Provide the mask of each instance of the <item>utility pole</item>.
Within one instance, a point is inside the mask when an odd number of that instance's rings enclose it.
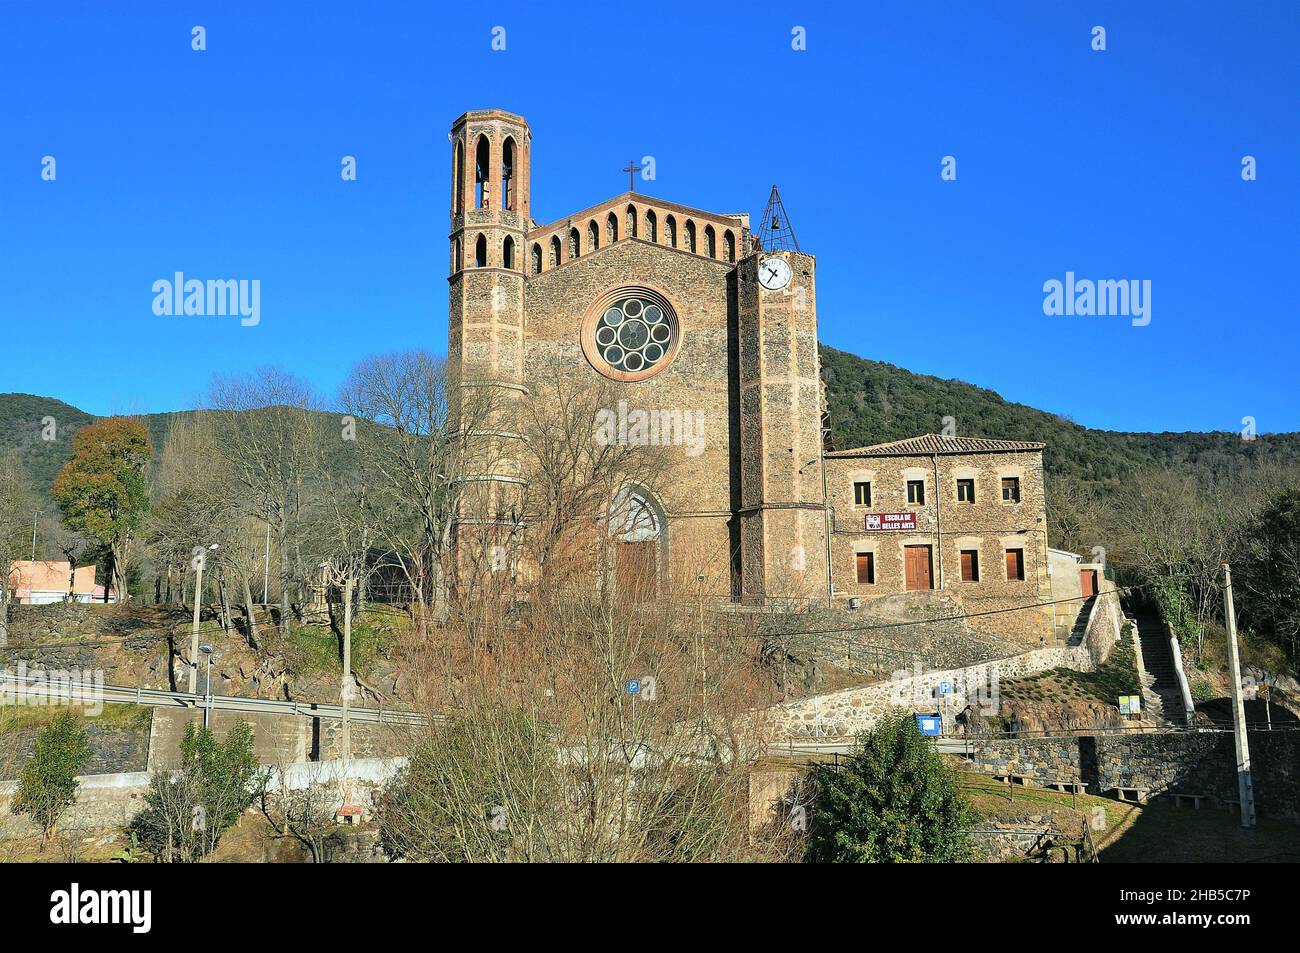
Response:
[[[197,686],[197,671],[198,667],[200,619],[203,569],[206,558],[206,552],[202,552],[197,562],[195,592],[193,611],[191,649],[190,656],[191,660],[188,687],[190,694],[196,694]]]
[[[32,548],[31,560],[34,565],[36,558],[37,528],[37,523],[40,512],[39,510],[34,512],[33,521]]]
[[[1230,569],[1229,564],[1223,563],[1225,612],[1232,697],[1235,748],[1241,823],[1242,828],[1254,828],[1256,820],[1250,757],[1242,693],[1242,682]]]
[[[343,774],[346,784],[350,752],[350,724],[349,720],[350,700],[352,694],[351,679],[351,638],[353,579],[349,569],[344,586],[344,605],[342,682],[341,686],[342,710],[341,755],[343,765]]]
[[[219,548],[218,544],[212,544],[205,549],[198,547],[195,561],[196,577],[195,592],[192,627],[191,657],[188,687],[189,694],[197,694],[197,672],[199,663],[198,659],[200,651],[199,637],[203,571],[208,551],[214,551]]]

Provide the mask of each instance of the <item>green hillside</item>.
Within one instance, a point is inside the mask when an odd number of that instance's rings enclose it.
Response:
[[[926,376],[823,346],[821,352],[834,447],[846,448],[941,431],[943,416],[956,416],[961,434],[1009,439],[1029,439],[1047,442],[1045,462],[1049,472],[1085,482],[1114,485],[1136,470],[1157,466],[1202,475],[1230,473],[1242,464],[1267,459],[1285,463],[1300,463],[1300,433],[1264,435],[1249,443],[1233,433],[1131,433],[1088,429],[1051,413],[1007,401],[995,392],[960,381]],[[0,453],[15,447],[32,474],[37,491],[48,497],[49,485],[70,454],[71,435],[94,417],[57,399],[23,394],[0,394]],[[159,452],[174,414],[151,414],[142,416],[154,439],[155,453]],[[41,441],[41,420],[48,416],[58,423],[58,441]]]
[[[963,382],[921,375],[823,346],[821,354],[834,447],[847,448],[941,431],[943,416],[955,416],[960,434],[995,438],[1039,440],[1048,443],[1044,458],[1047,471],[1082,481],[1113,485],[1136,470],[1157,466],[1200,475],[1221,475],[1266,458],[1279,462],[1300,463],[1300,433],[1262,435],[1249,443],[1234,433],[1134,433],[1088,429],[1054,414],[1006,401],[998,393]]]

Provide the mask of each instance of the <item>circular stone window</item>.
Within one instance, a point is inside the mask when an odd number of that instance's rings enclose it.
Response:
[[[678,321],[675,311],[663,295],[645,287],[627,287],[606,293],[589,308],[583,324],[582,347],[589,362],[605,376],[622,381],[639,381],[655,375],[670,363],[680,342]]]

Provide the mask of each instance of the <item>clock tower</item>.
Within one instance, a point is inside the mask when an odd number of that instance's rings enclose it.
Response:
[[[738,263],[739,408],[740,466],[741,587],[746,598],[827,598],[827,524],[823,477],[822,397],[817,332],[814,258],[791,249],[756,250]]]

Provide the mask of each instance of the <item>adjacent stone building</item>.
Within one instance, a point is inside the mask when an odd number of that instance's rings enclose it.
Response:
[[[617,400],[607,409],[605,439],[660,445],[672,458],[672,474],[655,491],[634,487],[617,505],[630,515],[614,544],[613,572],[652,576],[660,590],[670,581],[709,596],[753,604],[778,599],[841,601],[925,588],[957,596],[970,612],[1048,601],[1041,444],[926,436],[896,443],[825,454],[814,257],[792,249],[763,248],[746,215],[691,208],[629,191],[541,225],[530,216],[532,133],[523,117],[493,109],[466,112],[451,127],[449,356],[465,378],[498,391],[505,402],[524,398],[551,374],[613,384]],[[471,523],[509,523],[523,481],[518,434],[505,425],[478,428],[483,471],[470,475],[489,500],[480,514],[463,519],[457,536],[464,539]],[[1004,623],[1028,640],[1050,630],[1051,613],[1032,610],[1009,614]],[[910,513],[908,528],[870,527],[872,514]]]
[[[887,443],[826,453],[825,457],[829,504],[833,515],[832,564],[836,596],[868,600],[910,591],[941,591],[959,602],[973,625],[1026,641],[1053,637],[1052,587],[1049,570],[1041,443],[931,434]]]

